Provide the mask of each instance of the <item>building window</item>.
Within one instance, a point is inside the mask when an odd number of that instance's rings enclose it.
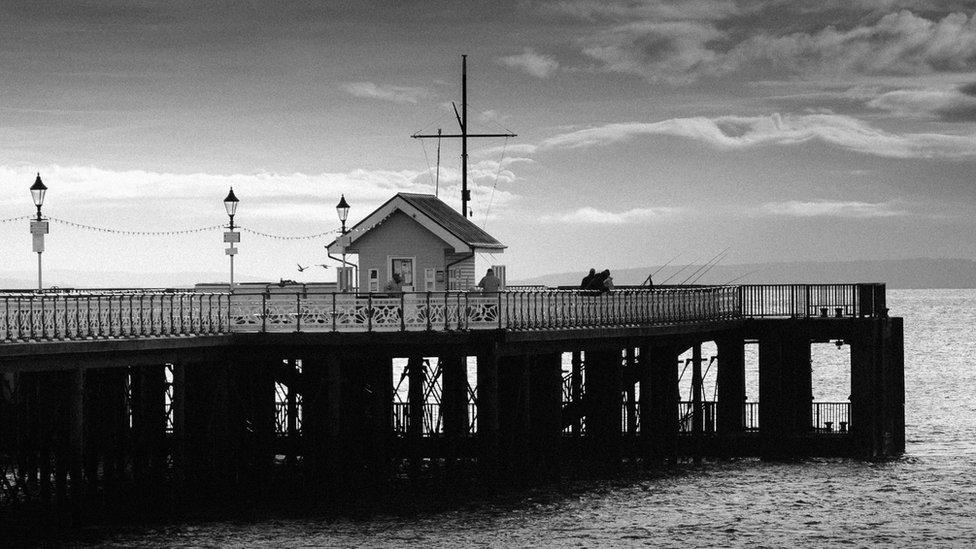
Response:
[[[424,273],[425,291],[431,292],[435,290],[435,269],[431,268],[425,268]]]
[[[394,274],[399,274],[401,282],[402,289],[406,291],[410,291],[415,287],[414,268],[414,257],[390,257],[390,280],[392,280]]]
[[[368,292],[379,292],[379,286],[378,269],[373,268],[368,270]]]

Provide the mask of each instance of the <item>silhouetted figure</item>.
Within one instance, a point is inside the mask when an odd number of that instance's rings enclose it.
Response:
[[[392,276],[392,280],[388,281],[384,289],[385,291],[390,292],[402,292],[402,281],[399,273],[394,273]]]
[[[501,285],[501,281],[494,273],[493,269],[488,268],[486,274],[477,285],[477,287],[482,288],[485,293],[493,293],[498,292]]]
[[[583,278],[580,285],[580,289],[588,289],[589,285],[592,280],[596,275],[595,268],[591,268],[588,275]]]
[[[607,291],[606,284],[607,279],[610,277],[610,270],[605,270],[596,274],[595,274],[588,284],[586,289],[597,292],[603,292]]]

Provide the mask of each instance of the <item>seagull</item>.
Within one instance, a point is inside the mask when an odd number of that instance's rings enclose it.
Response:
[[[323,269],[328,269],[329,267],[329,265],[325,264],[319,264],[315,266],[319,266],[325,268]]]
[[[308,268],[309,267],[304,267],[299,264],[297,264],[298,266],[298,271],[301,272],[302,272]]]

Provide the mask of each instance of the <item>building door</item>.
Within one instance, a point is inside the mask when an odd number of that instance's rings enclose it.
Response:
[[[391,270],[390,268],[391,277],[395,273],[400,275],[402,287],[406,290],[409,288],[413,290],[414,284],[414,258],[393,257],[395,258],[391,258]]]

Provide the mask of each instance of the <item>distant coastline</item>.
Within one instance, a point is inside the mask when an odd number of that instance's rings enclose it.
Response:
[[[953,289],[976,288],[976,261],[968,259],[914,258],[915,259],[842,261],[832,262],[801,262],[730,264],[718,264],[696,282],[699,284],[754,283],[827,283],[884,282],[891,289]],[[583,267],[610,268],[618,285],[639,284],[651,273],[658,270],[659,266],[632,268],[616,268],[599,265],[587,265]],[[509,284],[532,284],[561,285],[578,284],[585,272],[557,273],[530,278],[509,280]],[[660,283],[684,266],[680,264],[667,266],[654,277],[655,283]],[[690,267],[673,277],[667,284],[677,284],[687,277],[698,267]]]
[[[953,289],[976,288],[976,260],[964,259],[951,259],[915,258],[899,260],[863,260],[857,261],[718,264],[699,280],[697,284],[758,283],[826,283],[885,282],[890,289]],[[119,271],[89,272],[53,269],[45,274],[45,285],[76,288],[167,287],[190,287],[199,282],[224,282],[227,274],[223,272],[177,272],[139,273]],[[508,282],[512,284],[577,285],[585,273],[581,271],[554,273],[528,278],[511,277]],[[658,270],[659,266],[623,268],[601,265],[584,265],[585,270],[594,267],[610,269],[617,285],[641,284],[650,272]],[[36,286],[35,273],[9,271],[0,273],[0,287],[11,289],[30,289]],[[289,271],[274,279],[242,275],[238,277],[240,282],[259,282],[276,281],[280,278],[294,278],[300,282],[305,281],[298,274]],[[679,264],[666,266],[654,279],[655,283],[660,283],[686,265]],[[669,285],[679,283],[697,269],[697,265],[685,269],[668,281]],[[517,268],[509,267],[509,273],[517,272]]]

